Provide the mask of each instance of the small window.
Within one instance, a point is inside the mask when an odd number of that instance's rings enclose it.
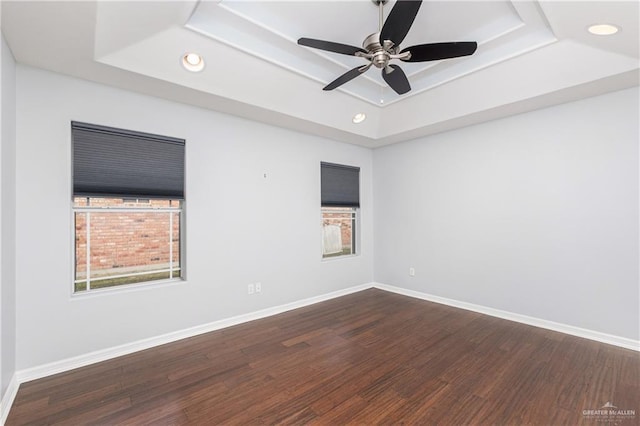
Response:
[[[183,258],[184,198],[184,140],[84,123],[72,122],[73,158],[73,195],[72,206],[74,221],[74,293],[83,293],[95,290],[132,284],[182,278],[184,274]]]
[[[323,162],[321,166],[321,202],[322,224],[322,259],[353,255],[358,254],[357,249],[359,197],[359,168]]]

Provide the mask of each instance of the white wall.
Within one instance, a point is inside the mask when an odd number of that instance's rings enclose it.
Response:
[[[382,283],[633,339],[639,340],[639,298],[638,197],[639,89],[634,88],[374,150],[375,281]],[[416,277],[409,277],[408,267],[416,268]]]
[[[16,120],[15,111],[16,99],[15,76],[15,60],[3,37],[0,39],[0,134],[1,138],[0,153],[0,204],[1,208],[0,221],[0,327],[1,331],[0,348],[0,399],[4,396],[11,379],[16,370],[16,294],[15,271],[15,220],[16,216],[15,205],[15,144]]]
[[[638,88],[627,90],[371,151],[218,113],[148,97],[19,65],[17,69],[17,155],[15,164],[16,194],[17,370],[24,369],[372,281],[379,282],[638,340]],[[75,120],[185,138],[187,142],[187,283],[88,297],[71,297],[72,249],[70,121]],[[362,167],[362,256],[320,262],[319,161],[356,165]],[[263,294],[247,296],[247,283],[262,281]],[[416,277],[408,277],[408,267],[416,267]],[[6,196],[3,177],[3,214]]]
[[[335,291],[372,281],[372,151],[363,148],[314,137],[226,115],[124,91],[19,65],[17,71],[17,320],[17,366],[19,370],[273,306]],[[71,297],[72,268],[71,161],[70,120],[80,121],[186,138],[186,233],[187,283],[85,297]],[[321,262],[320,160],[361,166],[362,254],[358,257]],[[247,283],[262,281],[262,294],[247,296]]]

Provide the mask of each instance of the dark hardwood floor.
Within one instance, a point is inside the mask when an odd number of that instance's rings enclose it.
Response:
[[[39,424],[158,424],[238,425],[253,424],[440,424],[463,425],[506,424],[573,425],[631,425],[640,423],[640,358],[637,352],[403,296],[372,289],[282,314],[202,335],[34,381],[21,385],[6,425]],[[585,416],[584,410],[598,410],[608,402],[622,410],[635,410],[635,415],[618,415],[618,419],[601,415]]]

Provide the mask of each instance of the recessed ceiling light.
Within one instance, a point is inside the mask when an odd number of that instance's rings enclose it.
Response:
[[[358,113],[354,115],[352,121],[356,124],[363,122],[366,118],[366,114],[364,113]]]
[[[194,53],[190,52],[184,54],[182,58],[182,66],[189,71],[193,72],[197,72],[201,71],[204,67],[204,60],[201,55]]]
[[[620,30],[617,26],[610,24],[595,24],[588,27],[588,31],[592,34],[597,35],[612,35],[618,32]]]

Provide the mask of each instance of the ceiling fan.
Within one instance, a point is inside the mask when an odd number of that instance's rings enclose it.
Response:
[[[363,48],[322,40],[306,38],[299,38],[298,44],[304,46],[367,59],[369,63],[363,66],[357,67],[345,73],[322,89],[326,91],[335,89],[367,71],[373,65],[382,70],[382,77],[393,90],[400,95],[407,93],[412,89],[405,74],[399,66],[394,64],[389,64],[389,60],[398,59],[405,62],[423,62],[467,56],[473,54],[477,48],[477,42],[453,42],[435,43],[416,45],[400,50],[400,46],[412,25],[423,0],[397,0],[387,18],[383,24],[383,6],[389,0],[372,0],[379,8],[379,31],[366,37],[363,43]]]

